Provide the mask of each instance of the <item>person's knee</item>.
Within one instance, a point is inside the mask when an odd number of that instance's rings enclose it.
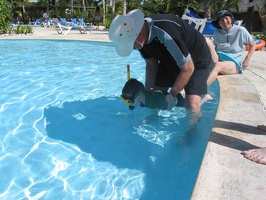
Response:
[[[190,98],[186,99],[186,107],[191,110],[191,111],[196,112],[200,111],[201,104],[200,97],[198,98]]]
[[[237,74],[238,72],[238,68],[234,62],[230,61],[224,61],[222,62],[218,62],[217,65],[217,69],[220,75],[221,74],[226,75]]]
[[[201,104],[200,102],[194,102],[189,105],[190,106],[190,110],[192,110],[194,112],[198,112],[200,110]]]
[[[218,72],[218,74],[221,70],[221,62],[216,62],[213,68],[213,70]]]
[[[214,44],[212,40],[207,37],[206,38],[206,42],[209,48],[213,62],[215,63],[219,61],[219,58],[217,52],[216,52]]]

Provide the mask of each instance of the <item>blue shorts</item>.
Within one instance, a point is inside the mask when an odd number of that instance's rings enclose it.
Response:
[[[229,54],[224,52],[218,51],[217,52],[217,53],[219,57],[219,61],[231,61],[235,63],[237,68],[238,68],[239,72],[238,70],[238,74],[242,74],[242,66],[241,62],[239,62],[233,57]]]
[[[101,17],[99,16],[95,16],[95,21],[100,21],[101,19]]]

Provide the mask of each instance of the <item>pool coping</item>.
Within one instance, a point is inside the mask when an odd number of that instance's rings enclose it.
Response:
[[[266,176],[266,165],[257,164],[246,159],[240,154],[243,150],[253,148],[266,147],[266,133],[256,130],[257,124],[266,124],[266,114],[265,110],[266,104],[266,96],[264,87],[266,82],[266,51],[260,52],[255,52],[250,61],[250,65],[243,75],[221,76],[218,79],[220,90],[220,97],[218,109],[209,141],[207,145],[201,166],[191,198],[194,200],[202,199],[206,200],[211,199],[264,199],[266,192],[265,180]],[[0,39],[28,39],[77,40],[109,42],[108,31],[101,30],[93,31],[88,34],[80,34],[79,31],[72,30],[66,35],[59,35],[54,28],[36,27],[33,35],[1,35]]]
[[[218,108],[213,127],[197,179],[191,198],[194,200],[202,199],[206,200],[211,199],[254,199],[259,200],[265,199],[266,189],[265,183],[266,173],[266,165],[258,164],[244,158],[240,153],[244,150],[255,148],[266,147],[266,133],[255,129],[258,124],[266,124],[266,96],[265,92],[266,78],[266,51],[261,52],[255,52],[251,60],[248,69],[244,71],[243,75],[219,76],[218,81],[220,89],[220,98]]]

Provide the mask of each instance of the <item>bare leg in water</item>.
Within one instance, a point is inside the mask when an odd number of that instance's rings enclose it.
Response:
[[[253,149],[245,151],[243,151],[243,153],[244,157],[252,161],[260,164],[265,164],[266,166],[266,147],[258,149]],[[258,125],[257,128],[258,129],[262,131],[265,131],[266,133],[266,126],[264,125]]]
[[[235,63],[231,61],[227,61],[219,62],[219,58],[214,45],[213,41],[207,37],[205,38],[206,42],[210,50],[213,62],[214,62],[214,66],[210,73],[210,74],[207,81],[207,85],[209,86],[216,80],[218,75],[221,74],[225,75],[236,74],[238,73],[238,69],[235,64]],[[204,104],[206,101],[211,100],[213,99],[211,95],[210,94],[206,94],[202,99],[200,104]]]

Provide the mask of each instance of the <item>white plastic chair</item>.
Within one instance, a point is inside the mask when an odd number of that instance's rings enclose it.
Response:
[[[185,13],[182,17],[182,19],[186,21],[191,25],[193,25],[192,23],[196,24],[195,25],[194,28],[200,32],[201,33],[202,33],[205,27],[207,20],[207,18],[198,18],[187,16]]]
[[[234,23],[235,24],[240,26],[242,24],[243,20],[235,20]]]

